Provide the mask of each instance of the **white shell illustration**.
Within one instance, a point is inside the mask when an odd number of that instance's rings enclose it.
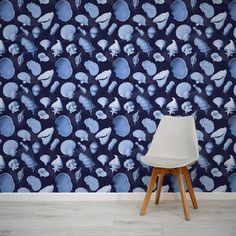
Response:
[[[58,19],[64,22],[66,22],[71,19],[72,15],[72,10],[70,5],[68,1],[62,0],[61,0],[57,2],[55,6],[56,13],[58,17]]]
[[[117,155],[115,155],[115,158],[110,161],[109,164],[110,167],[112,172],[114,172],[118,170],[118,168],[119,170],[121,166],[120,161]]]
[[[157,24],[158,29],[161,30],[166,26],[168,18],[169,18],[169,13],[167,12],[163,13],[162,13],[154,18],[153,21],[153,22]]]
[[[105,128],[97,133],[95,136],[95,138],[98,138],[99,140],[101,145],[105,145],[108,141],[112,130],[109,126],[109,128]]]
[[[38,19],[38,22],[41,23],[43,29],[46,30],[49,28],[54,17],[54,13],[52,12],[48,13],[47,13],[42,16]]]
[[[51,128],[47,128],[38,134],[38,138],[41,138],[42,142],[44,145],[48,144],[51,140],[54,130],[54,129],[52,126]]]
[[[86,3],[84,6],[85,10],[89,13],[90,17],[95,18],[99,15],[99,8],[94,4],[90,2]]]
[[[128,140],[124,140],[120,142],[118,146],[118,149],[119,153],[128,157],[131,156],[134,145],[132,141]]]
[[[115,42],[109,47],[109,51],[111,52],[112,57],[117,56],[117,53],[118,55],[121,51],[120,45],[119,44],[117,40],[115,40]]]
[[[188,16],[188,12],[185,4],[182,0],[175,0],[170,6],[172,12],[173,18],[179,22],[180,22],[184,21],[187,17]]]
[[[76,145],[76,143],[72,140],[66,140],[62,142],[60,148],[61,152],[65,155],[69,155],[67,156],[72,157],[75,151]]]
[[[117,20],[121,21],[122,22],[127,21],[130,16],[130,12],[128,4],[123,0],[117,0],[113,5],[112,7],[113,9],[114,14]]]
[[[101,87],[105,87],[109,82],[109,80],[111,76],[112,71],[110,70],[106,70],[102,72],[95,77],[95,80],[98,80]]]
[[[211,19],[211,23],[215,23],[214,24],[217,30],[221,29],[223,26],[225,22],[227,15],[227,13],[225,12],[221,13],[220,13],[215,16]]]
[[[157,82],[158,86],[158,87],[162,87],[166,84],[168,76],[169,76],[169,70],[164,70],[156,74],[153,78],[153,80]]]
[[[221,128],[217,130],[211,134],[211,138],[215,138],[214,139],[217,145],[220,145],[224,140],[226,134],[227,128],[225,127],[223,128]]]
[[[11,1],[6,0],[2,0],[0,3],[0,19],[2,19],[2,20],[7,22],[11,21],[14,17],[15,15],[15,11],[11,2]]]
[[[38,80],[42,82],[43,87],[48,87],[52,80],[54,74],[54,70],[49,70],[41,74],[38,78]]]
[[[109,12],[108,12],[106,13],[105,13],[99,16],[95,21],[97,24],[98,22],[100,27],[102,31],[103,30],[108,26],[108,25],[110,21],[111,15],[113,15]]]

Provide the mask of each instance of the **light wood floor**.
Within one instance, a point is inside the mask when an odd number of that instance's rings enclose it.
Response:
[[[199,209],[194,210],[189,201],[188,203],[190,210],[191,221],[188,222],[184,220],[181,203],[179,200],[174,201],[166,200],[168,201],[161,200],[159,206],[155,206],[151,200],[146,216],[138,216],[142,202],[140,201],[126,201],[88,202],[84,201],[74,202],[44,202],[0,202],[0,236],[102,236],[160,236],[167,236],[171,235],[180,236],[236,236],[236,200],[212,200],[198,201]]]

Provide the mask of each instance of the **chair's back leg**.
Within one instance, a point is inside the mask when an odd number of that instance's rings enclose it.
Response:
[[[187,167],[185,167],[181,170],[183,170],[183,172],[185,179],[189,194],[190,194],[190,196],[193,206],[193,208],[197,209],[198,207],[198,206],[195,195],[193,190],[192,183]]]
[[[159,174],[158,180],[158,184],[156,192],[155,204],[158,204],[160,199],[161,190],[163,182],[164,174]]]
[[[187,204],[187,202],[184,186],[184,182],[182,176],[181,172],[180,174],[179,172],[178,179],[179,185],[181,196],[182,204],[185,216],[185,218],[188,222],[190,220],[190,216],[189,211]]]
[[[148,202],[149,203],[153,188],[155,184],[157,177],[158,173],[157,168],[153,167],[153,169],[149,185],[146,193],[145,198],[143,202],[142,209],[141,207],[140,215],[144,215],[148,206]]]

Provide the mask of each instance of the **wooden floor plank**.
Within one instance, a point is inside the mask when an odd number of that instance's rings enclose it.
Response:
[[[236,200],[198,200],[199,208],[195,210],[190,207],[191,221],[185,221],[183,217],[181,201],[160,200],[158,207],[151,201],[149,210],[145,216],[140,216],[139,214],[142,203],[141,201],[121,201],[95,202],[95,201],[81,202],[0,202],[0,236],[17,236],[21,235],[28,236],[39,236],[43,235],[52,236],[78,236],[76,235],[85,236],[118,236],[122,235],[129,236],[160,236],[179,235],[183,236],[188,235],[195,236],[200,235],[213,236],[235,236],[236,228],[236,213]]]

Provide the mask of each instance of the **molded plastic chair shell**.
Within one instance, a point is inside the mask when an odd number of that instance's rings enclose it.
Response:
[[[191,165],[197,161],[198,157],[198,144],[197,140],[196,129],[194,119],[192,116],[187,116],[183,117],[166,115],[162,118],[156,131],[148,151],[144,157],[142,157],[142,161],[147,164],[154,167],[165,168],[176,168]]]

